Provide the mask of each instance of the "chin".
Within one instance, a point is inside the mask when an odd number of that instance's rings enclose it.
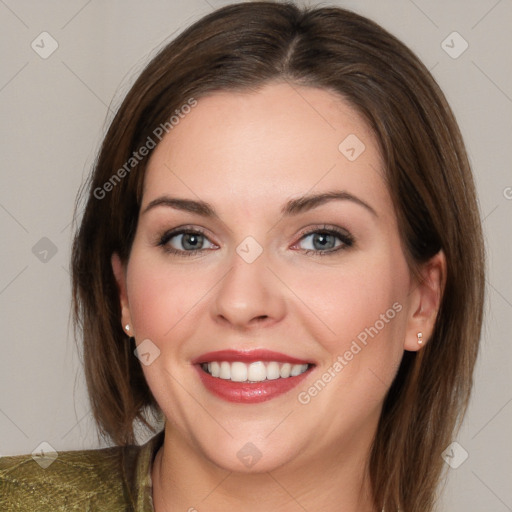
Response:
[[[257,474],[274,471],[294,460],[298,453],[290,447],[288,448],[282,444],[273,442],[271,443],[264,439],[258,441],[249,435],[244,439],[231,439],[222,444],[218,443],[213,446],[204,447],[203,452],[210,461],[217,466],[227,471],[236,473]]]

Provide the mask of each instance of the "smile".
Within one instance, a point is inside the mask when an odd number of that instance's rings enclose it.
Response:
[[[203,386],[211,393],[228,402],[243,403],[257,403],[267,401],[282,395],[297,386],[310,372],[316,365],[307,361],[276,352],[264,350],[241,351],[231,350],[223,350],[202,355],[193,362]]]
[[[239,361],[230,363],[226,361],[219,362],[214,361],[201,364],[202,369],[213,377],[236,382],[262,382],[266,380],[270,380],[283,379],[300,375],[307,371],[309,364],[301,364],[281,363],[275,361],[268,362],[258,361],[249,364]]]

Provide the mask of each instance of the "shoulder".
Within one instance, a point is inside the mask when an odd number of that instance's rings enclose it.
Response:
[[[30,455],[0,458],[0,510],[69,510],[81,505],[83,509],[87,509],[86,503],[91,506],[100,505],[108,510],[122,510],[124,492],[121,461],[122,447],[96,450],[59,452],[53,461],[51,454],[34,458]]]
[[[143,446],[116,447],[93,450],[53,452],[32,458],[31,454],[0,458],[0,511],[36,510],[40,512],[53,511],[85,510],[92,511],[107,510],[111,512],[130,510],[152,510],[141,504],[150,498],[150,469],[157,439],[162,436],[156,436]]]

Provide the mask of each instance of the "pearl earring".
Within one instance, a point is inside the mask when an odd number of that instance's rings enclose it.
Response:
[[[128,323],[125,327],[125,329],[128,333],[130,330],[130,326]]]
[[[421,345],[423,342],[423,338],[422,340],[423,334],[420,332],[418,332],[417,337],[418,344]]]

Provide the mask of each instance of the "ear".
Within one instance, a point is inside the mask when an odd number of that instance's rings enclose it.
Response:
[[[113,273],[117,283],[121,309],[121,322],[123,331],[130,336],[134,336],[133,327],[131,321],[127,292],[126,281],[126,268],[117,253],[112,253],[111,262]],[[130,327],[129,332],[126,328],[127,324]]]
[[[440,251],[427,262],[423,264],[419,270],[419,279],[415,279],[411,285],[409,317],[405,336],[404,349],[410,351],[417,351],[427,344],[433,332],[437,316],[440,306],[444,290],[446,279],[446,259],[443,251]],[[418,342],[418,333],[421,333],[422,344]]]

